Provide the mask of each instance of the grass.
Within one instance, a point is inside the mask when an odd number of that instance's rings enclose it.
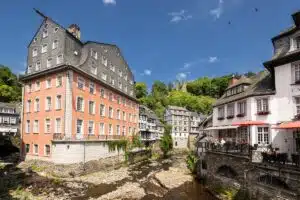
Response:
[[[45,167],[35,165],[34,163],[31,167],[32,170],[36,172],[40,172],[45,170]]]
[[[61,185],[62,181],[62,180],[58,178],[54,178],[53,180],[52,178],[52,183],[56,185]]]
[[[224,187],[220,185],[216,186],[212,189],[221,196],[225,198],[224,199],[230,200],[234,200],[234,198],[238,191],[236,189],[227,187]]]
[[[151,160],[158,160],[160,158],[160,154],[158,153],[152,153]]]
[[[20,186],[19,186],[15,189],[17,190],[12,191],[11,193],[13,197],[13,199],[29,200],[35,199],[36,200],[40,198],[37,198],[33,197],[33,195],[29,192],[25,190]]]
[[[0,170],[3,170],[5,168],[5,164],[4,163],[0,163]]]

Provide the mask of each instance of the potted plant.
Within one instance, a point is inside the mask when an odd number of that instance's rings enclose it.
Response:
[[[258,110],[257,115],[267,115],[271,113],[268,111],[259,111]]]

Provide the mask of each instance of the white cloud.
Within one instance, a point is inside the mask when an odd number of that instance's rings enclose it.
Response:
[[[179,72],[176,76],[177,79],[180,80],[185,80],[186,79],[188,74],[189,74],[189,72],[183,73],[182,71],[180,74]]]
[[[208,63],[209,62],[210,63],[214,63],[218,61],[218,58],[216,57],[209,57]]]
[[[184,64],[182,68],[179,69],[181,70],[186,70],[192,67],[201,63],[214,63],[220,60],[217,58],[219,57],[213,56],[206,58],[201,58],[197,60],[191,61],[184,63]]]
[[[116,0],[103,0],[103,3],[106,5],[116,5]]]
[[[143,73],[141,73],[142,76],[146,75],[149,76],[153,73],[152,72],[150,69],[145,69]]]
[[[215,19],[219,19],[223,13],[223,6],[224,2],[223,0],[219,0],[218,5],[217,7],[209,11],[211,12],[209,12],[214,18]]]
[[[182,10],[178,12],[172,12],[167,15],[171,16],[171,20],[169,21],[172,23],[179,23],[177,22],[188,20],[192,18],[192,15],[188,14],[186,10]]]

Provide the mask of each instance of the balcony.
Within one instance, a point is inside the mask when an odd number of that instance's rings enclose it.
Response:
[[[126,139],[126,137],[122,135],[79,135],[75,135],[67,136],[64,134],[58,133],[54,133],[53,136],[53,141],[106,141],[119,140]]]

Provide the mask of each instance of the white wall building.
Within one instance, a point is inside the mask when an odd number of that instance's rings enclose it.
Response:
[[[299,118],[300,110],[300,16],[300,12],[292,15],[295,23],[294,27],[272,39],[274,46],[274,55],[272,59],[264,63],[267,70],[249,78],[243,77],[238,80],[233,78],[224,95],[215,104],[213,110],[213,127],[209,128],[216,138],[220,140],[224,139],[225,141],[229,140],[236,143],[247,143],[263,151],[270,145],[279,152],[291,154],[299,150],[300,124]]]
[[[194,139],[199,133],[199,124],[204,117],[203,115],[193,112],[190,111],[185,108],[176,106],[168,106],[165,112],[165,120],[167,124],[172,125],[172,129],[171,133],[173,140],[173,144],[174,148],[187,148],[188,146],[189,135],[194,135]]]

